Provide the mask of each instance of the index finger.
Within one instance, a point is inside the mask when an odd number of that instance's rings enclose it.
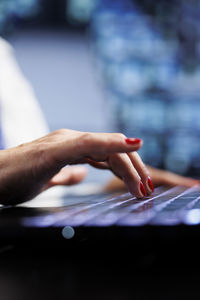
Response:
[[[128,138],[124,135],[120,133],[88,133],[83,135],[79,142],[81,147],[80,146],[79,151],[81,151],[84,156],[90,156],[91,154],[96,155],[100,155],[118,153],[126,153],[139,150],[141,148],[142,144],[142,140],[138,138]]]
[[[102,133],[82,132],[67,130],[63,130],[56,133],[57,135],[54,134],[53,139],[51,150],[49,154],[52,159],[53,156],[53,163],[62,167],[67,164],[74,164],[82,162],[87,158],[91,158],[98,161],[105,161],[110,154],[121,153],[127,153],[131,152],[136,151],[142,146],[142,140],[138,138],[128,138],[124,135],[120,133]]]

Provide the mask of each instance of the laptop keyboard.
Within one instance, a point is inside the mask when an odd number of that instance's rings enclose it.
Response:
[[[71,226],[111,226],[115,225],[122,226],[162,225],[173,225],[184,224],[195,225],[200,223],[200,188],[196,187],[188,188],[177,186],[172,188],[166,187],[157,188],[152,195],[141,200],[134,197],[129,193],[112,196],[110,194],[90,195],[81,197],[75,196],[70,197],[70,203],[65,198],[65,205],[61,210],[51,211],[51,213],[31,218],[24,218],[24,225],[41,226],[56,226],[60,227],[68,225]]]

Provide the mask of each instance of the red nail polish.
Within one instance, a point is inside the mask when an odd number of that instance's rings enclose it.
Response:
[[[147,194],[145,188],[142,182],[140,182],[140,188],[141,192],[145,197]]]
[[[148,177],[148,184],[150,188],[152,191],[153,193],[154,191],[154,186],[152,181],[150,177]]]
[[[137,138],[127,138],[125,139],[126,143],[134,145],[135,144],[137,144],[141,142],[141,139]]]

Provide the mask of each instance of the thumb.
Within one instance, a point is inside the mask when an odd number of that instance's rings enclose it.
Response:
[[[54,186],[61,185],[72,185],[76,184],[80,182],[85,178],[87,174],[87,170],[85,167],[79,166],[75,166],[71,167],[65,167],[63,168],[54,176],[52,178],[48,183],[45,189],[47,189]]]

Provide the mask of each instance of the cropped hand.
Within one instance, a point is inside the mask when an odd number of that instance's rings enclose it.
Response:
[[[134,195],[139,198],[151,193],[153,189],[148,171],[136,151],[142,146],[142,140],[133,138],[128,139],[123,134],[117,133],[100,133],[82,132],[64,129],[53,132],[39,139],[29,143],[23,144],[17,147],[0,151],[0,161],[1,171],[0,178],[1,182],[0,191],[0,203],[7,204],[16,204],[31,199],[37,195],[42,191],[52,186],[61,184],[65,185],[78,183],[86,176],[86,170],[81,167],[63,168],[68,165],[88,163],[98,168],[108,168],[117,176],[122,179],[130,192]]]

